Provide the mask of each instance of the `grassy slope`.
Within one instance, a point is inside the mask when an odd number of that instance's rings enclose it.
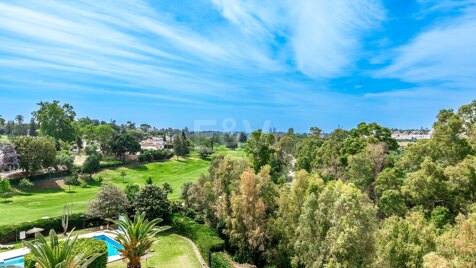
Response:
[[[43,189],[36,189],[26,194],[16,194],[11,198],[9,203],[4,203],[0,202],[0,210],[2,215],[0,218],[0,225],[7,224],[11,224],[39,219],[44,216],[56,216],[61,215],[64,204],[71,203],[73,212],[83,212],[90,200],[94,198],[99,186],[92,185],[88,188],[82,188],[79,186],[72,187],[72,192],[70,193],[59,187]],[[210,161],[203,160],[196,157],[144,164],[137,164],[110,170],[105,170],[95,176],[103,176],[104,182],[112,182],[122,187],[130,183],[135,183],[139,185],[143,185],[148,177],[152,177],[154,183],[161,185],[166,182],[172,185],[174,191],[170,196],[171,200],[179,198],[180,190],[182,184],[188,181],[194,181],[198,179],[201,173],[206,173]],[[125,171],[127,175],[123,181],[120,175],[121,171]]]
[[[189,242],[180,237],[175,234],[164,234],[159,237],[158,242],[151,248],[156,251],[151,254],[155,255],[147,260],[147,267],[158,267],[177,268],[188,267],[192,268],[197,267],[197,268],[201,267],[198,259],[194,252],[192,247]],[[125,263],[121,261],[109,264],[108,267],[113,268],[125,267]],[[144,268],[146,263],[144,260],[142,264]]]
[[[73,213],[84,212],[88,202],[94,198],[99,186],[93,185],[88,188],[82,188],[79,186],[72,187],[72,192],[70,193],[60,187],[43,189],[36,189],[32,190],[27,193],[18,193],[9,199],[10,203],[4,203],[0,199],[0,225],[17,223],[35,220],[45,216],[57,216],[61,215],[64,204],[70,203]],[[210,161],[201,159],[196,155],[192,154],[192,156],[187,158],[173,159],[168,161],[143,164],[136,164],[103,171],[95,176],[102,176],[104,182],[111,182],[125,188],[127,184],[134,183],[142,186],[150,176],[156,184],[161,185],[166,182],[172,185],[174,192],[168,196],[171,200],[175,200],[179,199],[181,186],[185,182],[197,180],[202,173],[206,174]],[[231,157],[244,157],[244,152],[238,150],[231,151],[221,147],[216,151]],[[123,181],[120,173],[124,170],[127,174]]]

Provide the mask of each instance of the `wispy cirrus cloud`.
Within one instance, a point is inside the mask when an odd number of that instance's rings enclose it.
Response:
[[[294,62],[298,70],[311,77],[318,78],[329,78],[339,76],[346,72],[355,60],[359,59],[360,44],[362,36],[367,30],[377,27],[385,17],[385,11],[379,1],[366,0],[346,1],[339,0],[335,1],[314,1],[310,0],[296,1],[287,0],[281,1],[258,1],[254,0],[242,1],[234,0],[230,1],[218,0],[211,0],[215,5],[230,22],[240,27],[245,33],[250,34],[276,42],[276,39],[284,39],[286,44],[283,49],[287,50],[287,57]]]
[[[458,14],[454,16],[437,21],[419,34],[407,43],[391,51],[394,55],[389,65],[381,70],[376,71],[377,77],[382,77],[397,78],[404,81],[427,85],[433,84],[440,87],[449,88],[468,88],[476,86],[476,52],[476,3],[473,1],[441,1],[425,10],[425,14],[439,10],[452,10],[457,9]]]

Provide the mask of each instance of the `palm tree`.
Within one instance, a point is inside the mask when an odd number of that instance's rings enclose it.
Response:
[[[145,256],[152,245],[154,241],[154,236],[158,233],[169,228],[170,227],[165,226],[157,228],[156,225],[163,220],[158,218],[151,221],[145,218],[146,214],[137,212],[132,221],[128,216],[124,216],[124,220],[114,220],[108,219],[118,225],[118,230],[116,230],[116,239],[123,247],[120,251],[124,258],[128,261],[127,266],[129,268],[141,268],[141,257]]]
[[[77,241],[77,236],[71,239],[70,235],[64,240],[60,244],[57,235],[54,230],[51,230],[49,234],[49,241],[40,233],[36,233],[36,241],[35,243],[24,241],[23,244],[30,249],[31,253],[39,268],[85,268],[92,262],[102,254],[98,253],[92,254],[86,254],[82,252],[78,253],[74,253],[73,249]]]
[[[16,119],[18,124],[23,124],[24,120],[24,117],[22,115],[18,115],[15,117],[15,121]]]

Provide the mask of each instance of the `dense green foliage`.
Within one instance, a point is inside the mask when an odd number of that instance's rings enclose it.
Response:
[[[15,145],[15,149],[19,156],[19,160],[20,168],[24,169],[25,171],[33,173],[43,168],[47,168],[51,167],[55,164],[56,160],[56,155],[55,142],[52,138],[42,137],[21,136],[13,139],[13,144]]]
[[[215,231],[207,227],[197,223],[188,217],[177,214],[174,214],[171,219],[171,226],[174,231],[192,240],[197,246],[203,258],[208,262],[208,252],[215,252],[223,250],[225,246],[225,242],[218,235]]]
[[[262,266],[267,264],[285,267],[473,267],[476,251],[472,242],[474,223],[473,208],[476,203],[476,149],[476,101],[457,110],[443,110],[438,114],[430,139],[418,140],[401,149],[391,135],[390,130],[375,123],[362,123],[350,130],[338,129],[326,135],[317,128],[312,128],[310,135],[297,135],[293,132],[265,134],[261,131],[253,132],[244,147],[249,159],[249,163],[225,157],[213,157],[208,176],[203,176],[195,183],[182,189],[182,195],[193,216],[224,235],[235,258]]]
[[[60,140],[66,142],[71,142],[76,140],[76,130],[74,126],[74,119],[76,115],[73,108],[70,104],[59,105],[59,101],[55,101],[51,102],[41,102],[37,104],[41,107],[36,111],[32,113],[32,114],[38,123],[40,134],[51,137],[57,140]]]
[[[210,263],[211,263],[211,267],[216,268],[232,268],[234,267],[225,257],[222,252],[216,252],[211,254],[211,258]]]
[[[106,219],[107,218],[117,218],[121,214],[126,213],[130,206],[129,200],[123,190],[117,186],[110,184],[106,184],[103,188],[98,191],[96,198],[89,203],[86,213],[89,217],[94,218]]]
[[[168,218],[171,212],[171,205],[167,197],[168,192],[154,184],[147,184],[135,194],[134,201],[132,205],[135,211],[142,212],[146,214],[149,219],[160,218],[164,219]]]

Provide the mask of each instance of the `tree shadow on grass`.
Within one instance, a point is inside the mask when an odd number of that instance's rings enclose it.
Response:
[[[129,167],[129,169],[137,171],[146,171],[150,169],[147,166],[143,165],[136,165],[138,166],[133,166]]]
[[[13,202],[14,201],[10,199],[4,200],[6,199],[2,199],[2,201],[0,201],[1,204],[8,204]]]

